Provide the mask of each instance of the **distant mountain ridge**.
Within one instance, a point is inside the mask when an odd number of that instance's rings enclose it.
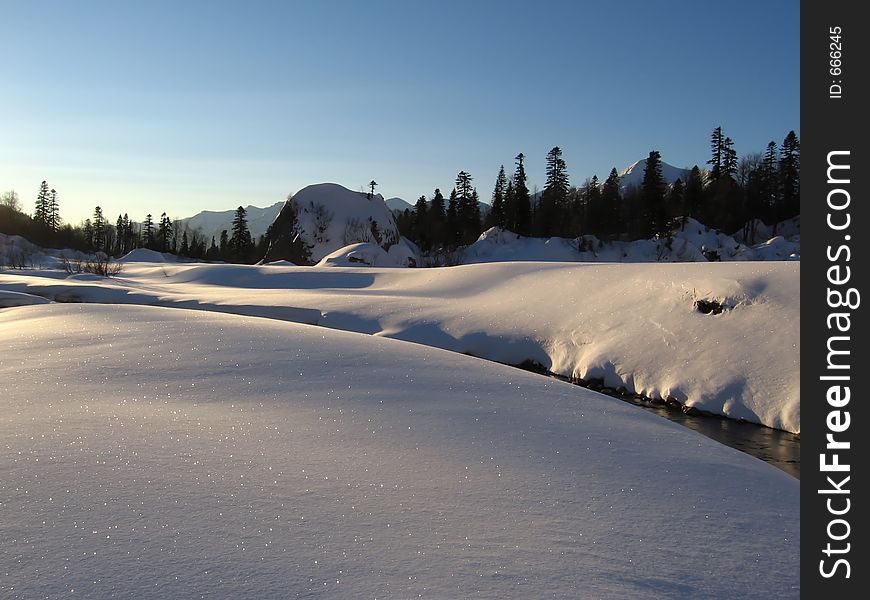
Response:
[[[642,183],[647,162],[646,158],[637,161],[625,169],[619,174],[621,187],[624,189],[631,187],[640,187]],[[679,178],[685,184],[691,169],[678,168],[663,161],[661,161],[663,180],[668,184],[674,183]]]
[[[199,230],[206,238],[209,243],[212,236],[219,241],[222,229],[231,233],[232,223],[235,215],[236,209],[221,211],[203,211],[191,217],[180,219],[181,228],[186,227],[191,230]],[[280,201],[270,206],[262,208],[251,205],[245,207],[250,233],[255,239],[263,235],[279,213],[285,201]]]

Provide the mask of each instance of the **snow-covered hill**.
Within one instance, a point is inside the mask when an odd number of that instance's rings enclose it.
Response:
[[[488,362],[418,345],[266,319],[153,307],[53,304],[0,310],[0,436],[5,450],[0,454],[0,596],[9,600],[40,598],[260,598],[587,598],[797,598],[800,591],[800,482],[769,465],[639,409],[580,388]],[[323,285],[337,274],[294,269],[278,276]],[[348,272],[359,288],[370,273]],[[241,267],[239,272],[268,273],[269,267]]]
[[[316,263],[328,255],[348,245],[360,243],[374,243],[397,258],[397,264],[406,265],[417,260],[412,249],[403,242],[391,210],[387,206],[380,193],[369,197],[366,193],[353,191],[334,183],[322,183],[305,187],[285,202],[272,226],[273,238],[264,261],[288,260],[298,263],[305,259],[311,263]]]
[[[199,230],[205,237],[208,242],[213,237],[219,242],[222,230],[227,230],[231,235],[232,229],[232,223],[235,216],[236,208],[224,211],[203,211],[195,215],[180,220],[182,230],[185,226],[192,230]],[[255,239],[265,234],[267,229],[277,216],[284,202],[278,202],[268,207],[262,208],[250,205],[245,208],[250,232]]]
[[[648,160],[645,158],[634,163],[625,169],[620,174],[620,185],[624,189],[634,186],[639,188],[642,183],[645,169]],[[662,175],[665,182],[669,184],[674,182],[679,178],[685,183],[691,170],[679,168],[662,161]]]

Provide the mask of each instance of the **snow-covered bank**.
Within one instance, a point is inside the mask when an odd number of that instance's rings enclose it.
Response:
[[[5,598],[62,597],[213,598],[528,597],[797,597],[799,592],[799,483],[775,468],[652,415],[585,390],[484,361],[410,344],[268,320],[163,308],[56,304],[0,310],[0,436],[7,450],[0,455],[0,594]],[[344,279],[362,289],[361,272],[275,270],[272,280],[325,285]],[[206,274],[174,267],[170,278],[198,277],[203,288]],[[252,282],[265,281],[269,268],[247,270]],[[377,285],[383,300],[398,279]],[[453,279],[467,295],[475,291]]]
[[[204,309],[289,320],[407,340],[513,364],[530,360],[567,377],[602,378],[607,386],[624,387],[651,397],[668,396],[699,409],[794,432],[800,432],[800,275],[799,262],[604,264],[523,263],[482,264],[440,269],[403,269],[126,263],[122,277],[113,280],[73,279],[48,271],[0,274],[0,287],[14,291],[88,302],[149,304]],[[713,301],[725,309],[720,315],[699,312],[698,302]]]

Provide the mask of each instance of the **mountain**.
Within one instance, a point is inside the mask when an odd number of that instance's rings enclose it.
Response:
[[[407,209],[413,211],[415,207],[403,199],[398,197],[394,197],[385,200],[386,205],[393,211],[398,211],[402,212]]]
[[[361,243],[370,243],[389,253],[396,263],[405,266],[416,262],[415,252],[402,239],[392,212],[379,193],[370,197],[367,193],[353,191],[334,183],[322,183],[305,187],[286,201],[272,224],[273,234],[264,261],[288,260],[297,264],[313,264],[346,246]]]
[[[633,186],[638,187],[642,184],[647,159],[641,159],[628,167],[620,173],[620,182],[623,189]],[[679,178],[685,183],[691,170],[679,168],[662,161],[662,173],[664,181],[669,184],[674,182]]]
[[[209,243],[212,236],[218,241],[222,230],[226,230],[231,233],[233,220],[237,209],[223,211],[203,211],[191,217],[185,218],[180,220],[182,230],[186,225],[189,230],[199,230],[206,238]],[[267,207],[262,208],[250,205],[246,207],[248,224],[251,234],[254,239],[265,234],[266,230],[278,215],[285,202],[281,201]]]

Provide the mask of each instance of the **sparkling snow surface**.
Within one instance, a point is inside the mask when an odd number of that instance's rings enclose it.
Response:
[[[418,345],[266,319],[153,307],[54,304],[0,309],[0,598],[546,598],[702,598],[797,597],[799,589],[799,482],[775,468],[644,411],[580,388],[481,360]],[[328,285],[325,273],[276,270],[273,278]],[[206,287],[205,273],[172,266],[169,280],[195,279]],[[377,273],[338,274],[340,281],[371,285]],[[268,280],[268,269],[254,269],[251,282]],[[386,301],[392,281],[380,281],[378,294]],[[162,275],[144,279],[154,291]],[[653,328],[645,343],[661,344]],[[242,292],[227,292],[238,307]],[[293,304],[293,291],[284,291],[285,304]]]
[[[109,279],[44,271],[0,273],[0,288],[67,301],[164,305],[275,318],[411,341],[512,364],[532,360],[561,375],[603,379],[607,386],[622,386],[649,396],[671,396],[688,406],[793,432],[800,432],[800,267],[798,262],[663,263],[642,264],[496,263],[432,269],[253,266],[218,264],[168,264],[160,262],[126,263],[120,277]],[[694,307],[697,300],[718,302],[726,309],[720,314],[703,314]]]

